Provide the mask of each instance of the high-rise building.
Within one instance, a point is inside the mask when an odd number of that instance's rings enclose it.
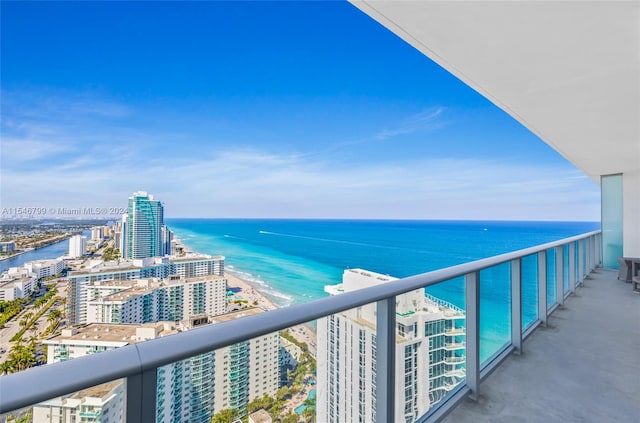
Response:
[[[163,225],[161,234],[162,236],[162,254],[160,255],[171,255],[173,254],[172,247],[173,236],[173,232]]]
[[[121,221],[116,223],[115,230],[116,235],[114,236],[114,240],[115,244],[119,250],[122,258],[126,257],[126,240],[127,214],[122,214]]]
[[[125,245],[123,257],[128,258],[143,258],[160,256],[164,255],[163,242],[163,206],[160,201],[154,200],[152,196],[143,191],[139,191],[134,193],[128,200],[128,211],[125,224],[126,228]]]
[[[279,333],[273,333],[157,368],[156,421],[171,423],[209,423],[214,413],[226,408],[236,408],[244,416],[248,402],[265,394],[275,396],[278,386],[278,361]],[[263,312],[255,308],[213,317],[197,316],[178,323],[168,322],[148,323],[140,325],[118,324],[90,324],[63,330],[61,335],[49,338],[43,342],[48,346],[47,364],[73,359],[187,330],[200,324],[214,324]],[[81,392],[35,405],[34,423],[49,422],[46,416],[58,416],[65,413],[73,414],[75,408],[84,403],[91,405],[94,413],[108,407],[105,404],[122,404],[123,396],[122,390],[114,390],[116,385],[108,388],[114,391],[113,399],[98,395],[94,392]],[[122,421],[122,411],[117,407],[114,421]]]
[[[32,417],[33,423],[70,422],[120,422],[125,420],[124,385],[120,380],[117,380],[79,391],[67,397],[58,398],[34,405]]]
[[[0,242],[0,252],[10,253],[11,252],[15,251],[16,247],[15,241],[11,240],[13,241]]]
[[[174,275],[162,280],[156,278],[125,281],[92,282],[87,285],[87,323],[116,323],[139,324],[161,321],[178,321],[198,315],[214,316],[226,313],[226,292],[227,282],[225,278],[214,275],[191,278],[185,278],[178,275]]]
[[[267,394],[274,397],[279,385],[279,334],[276,332],[242,342],[215,351],[214,382],[214,413],[227,408],[236,408],[243,417],[246,413],[246,405],[255,398],[260,398]],[[260,308],[252,308],[213,317],[212,322],[217,323],[262,313]]]
[[[213,275],[224,276],[224,257],[191,254],[184,257],[161,257],[131,260],[120,260],[116,262],[106,262],[99,261],[79,271],[71,272],[68,276],[67,301],[67,317],[70,324],[78,324],[87,323],[87,299],[95,299],[87,294],[87,284],[98,281],[125,281],[138,279],[153,278],[165,279],[172,275],[176,275],[186,278],[200,277]]]
[[[91,228],[91,240],[94,241],[101,241],[104,237],[104,227],[102,226],[96,226]]]
[[[69,239],[69,257],[72,258],[81,257],[86,253],[86,249],[87,237],[80,235],[75,235]]]
[[[465,350],[464,312],[453,305],[426,294],[422,288],[396,297],[396,353],[395,422],[414,422],[465,378]],[[318,372],[317,421],[326,423],[347,421],[360,422],[376,421],[375,409],[376,359],[376,304],[369,304],[318,320]],[[325,291],[332,296],[383,283],[392,283],[396,278],[359,269],[349,269],[344,272],[342,284],[325,287]]]

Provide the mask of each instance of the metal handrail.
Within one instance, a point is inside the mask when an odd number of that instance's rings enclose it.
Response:
[[[34,368],[21,372],[0,377],[0,413],[4,413],[117,379],[135,376],[150,370],[198,355],[324,317],[459,277],[520,258],[597,235],[602,231],[594,231],[557,241],[396,280],[392,283],[383,284],[313,301],[207,326],[152,340],[67,361]]]

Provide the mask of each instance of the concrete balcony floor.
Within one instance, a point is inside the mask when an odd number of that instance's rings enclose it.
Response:
[[[617,272],[599,269],[585,281],[585,286],[577,289],[576,295],[568,297],[563,308],[556,310],[549,320],[548,326],[539,328],[524,342],[522,355],[512,355],[481,384],[478,402],[467,399],[443,421],[453,423],[480,422],[640,422],[640,294],[633,294],[631,284],[617,280]]]

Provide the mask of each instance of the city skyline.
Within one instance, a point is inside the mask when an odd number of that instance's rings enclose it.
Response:
[[[123,207],[129,193],[142,189],[153,193],[167,205],[166,217],[466,219],[517,220],[600,220],[600,199],[598,186],[520,124],[348,3],[88,3],[4,3],[2,17],[2,207]]]

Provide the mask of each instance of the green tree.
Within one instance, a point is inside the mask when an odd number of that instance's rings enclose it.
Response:
[[[299,417],[297,413],[291,412],[283,417],[281,420],[282,423],[298,423],[299,421]]]
[[[58,309],[55,309],[50,312],[48,317],[47,320],[50,321],[50,322],[60,318],[62,315],[62,311]]]
[[[262,397],[256,398],[247,404],[247,412],[251,413],[260,409],[264,409],[268,411],[274,406],[275,399],[267,394],[264,394]]]
[[[287,386],[283,386],[277,390],[276,394],[276,398],[279,400],[284,400],[290,394],[290,390]]]
[[[31,343],[28,345],[24,345],[19,341],[14,344],[9,353],[8,360],[10,363],[11,367],[9,372],[16,372],[24,370],[32,366],[36,363],[35,354],[35,343]]]
[[[212,423],[230,423],[238,418],[238,411],[235,409],[224,409],[216,413],[212,418]]]
[[[305,422],[310,423],[315,422],[316,408],[316,399],[314,398],[307,398],[309,399],[305,400],[303,404],[305,408],[304,409],[302,414],[305,420]]]
[[[10,373],[12,373],[12,363],[8,360],[1,363],[0,364],[0,375],[4,375]]]

